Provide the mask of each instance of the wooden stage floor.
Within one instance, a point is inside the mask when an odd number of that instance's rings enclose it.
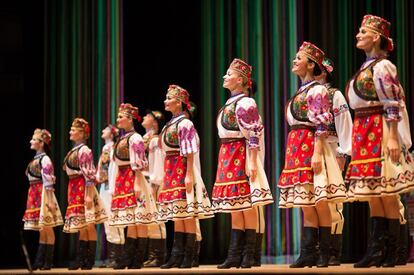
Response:
[[[366,269],[354,269],[352,264],[343,264],[337,267],[319,268],[314,267],[310,268],[292,269],[285,265],[282,264],[278,265],[262,265],[262,266],[249,269],[238,269],[234,268],[225,270],[216,268],[216,266],[210,265],[203,265],[198,268],[186,269],[181,269],[175,268],[171,269],[145,268],[137,270],[116,270],[105,268],[96,268],[86,271],[83,270],[71,271],[65,268],[55,268],[49,271],[36,271],[32,274],[392,274],[414,274],[414,263],[410,263],[405,266],[400,266],[392,268],[377,268],[373,267]],[[27,270],[21,269],[0,270],[0,274],[30,274]]]

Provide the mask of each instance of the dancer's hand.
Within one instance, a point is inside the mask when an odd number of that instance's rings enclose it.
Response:
[[[257,174],[257,165],[256,161],[254,161],[250,160],[249,164],[248,169],[246,172],[246,174],[252,182],[254,182],[256,178]]]
[[[311,162],[311,166],[313,170],[314,174],[318,175],[317,174],[321,173],[322,169],[322,155],[319,153],[318,152],[314,152],[312,158]]]
[[[399,162],[400,154],[400,149],[398,140],[395,138],[391,138],[391,136],[388,140],[387,145],[387,151],[392,162],[395,163]]]
[[[186,189],[187,193],[189,193],[193,190],[193,186],[194,180],[193,173],[187,172],[186,174],[185,181]]]

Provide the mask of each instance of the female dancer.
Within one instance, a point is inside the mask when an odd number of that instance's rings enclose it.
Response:
[[[113,153],[114,143],[119,135],[119,129],[110,124],[102,130],[102,138],[105,142],[105,145],[103,146],[101,155],[99,159],[96,178],[98,183],[100,184],[100,190],[99,194],[109,217],[111,214],[111,209],[112,195],[114,188],[114,174],[115,172],[113,160]],[[108,252],[107,262],[101,267],[114,267],[120,260],[123,246],[125,241],[124,230],[120,228],[113,227],[109,225],[109,220],[104,222],[104,226],[107,243]]]
[[[214,212],[231,213],[232,226],[231,237],[227,259],[218,268],[222,269],[226,268],[237,267],[249,268],[255,265],[256,236],[257,222],[257,210],[254,206],[269,204],[273,202],[267,179],[263,169],[264,151],[263,124],[254,99],[248,96],[251,85],[251,66],[239,59],[234,59],[224,77],[223,87],[231,91],[231,96],[220,111],[217,120],[217,124],[221,145],[218,160],[218,167],[212,196]]]
[[[68,191],[68,204],[65,217],[65,222],[63,230],[66,233],[75,233],[79,232],[79,244],[75,262],[68,268],[72,271],[80,267],[83,269],[91,269],[95,263],[96,243],[97,238],[95,225],[104,222],[107,218],[104,207],[95,187],[95,181],[96,171],[92,152],[85,143],[89,136],[90,130],[88,122],[82,118],[75,118],[72,124],[70,132],[70,140],[74,143],[74,147],[68,152],[64,160],[63,168],[66,172],[69,178]]]
[[[301,85],[299,89],[288,103],[286,111],[286,118],[290,127],[285,158],[285,166],[280,177],[278,186],[280,190],[279,208],[301,207],[304,217],[304,226],[302,234],[300,257],[290,267],[294,268],[317,265],[319,267],[328,267],[330,252],[331,216],[328,202],[345,200],[346,196],[346,191],[341,172],[337,163],[335,150],[327,143],[328,127],[332,120],[331,108],[329,98],[329,94],[326,87],[315,81],[315,76],[320,74],[324,57],[324,52],[310,42],[303,42],[293,61],[292,72],[300,77]],[[317,252],[318,240],[319,242],[319,258]]]
[[[359,200],[369,200],[372,232],[364,258],[353,266],[358,267],[366,267],[373,266],[394,267],[396,262],[396,254],[400,223],[399,200],[397,194],[406,192],[414,187],[414,168],[412,157],[408,152],[411,140],[408,117],[404,100],[404,91],[399,82],[396,67],[387,58],[389,52],[393,50],[393,44],[389,34],[390,28],[390,23],[381,17],[370,15],[365,15],[356,38],[356,47],[365,52],[367,58],[359,70],[350,81],[347,86],[346,92],[350,106],[355,112],[352,140],[352,159],[346,175],[346,180],[349,184],[348,198]],[[386,235],[388,235],[388,244],[384,244]]]
[[[33,269],[49,270],[52,267],[55,238],[53,227],[63,225],[63,219],[55,196],[53,187],[55,183],[54,168],[49,155],[51,140],[51,135],[46,129],[36,129],[30,142],[32,150],[36,150],[36,155],[27,167],[26,172],[30,185],[28,193],[27,205],[25,213],[23,218],[25,230],[34,230],[39,231],[40,235],[39,240],[39,244],[35,260],[33,265]]]
[[[344,96],[338,89],[333,87],[331,82],[332,82],[334,66],[332,61],[325,57],[322,63],[323,68],[321,74],[314,78],[321,84],[325,86],[328,91],[331,109],[330,110],[334,117],[332,123],[328,125],[328,134],[327,141],[328,143],[336,153],[336,158],[341,172],[343,172],[345,167],[346,157],[351,155],[351,149],[352,145],[351,141],[352,133],[352,120],[348,105]],[[343,209],[343,202],[333,202],[329,204],[332,220],[331,233],[330,257],[329,265],[341,265],[342,245],[342,234],[344,223],[344,217],[342,213]]]
[[[199,154],[199,145],[196,138],[196,130],[191,120],[187,119],[184,114],[185,110],[190,108],[189,103],[189,95],[187,91],[177,85],[170,85],[166,96],[165,105],[165,110],[171,112],[173,116],[163,129],[160,135],[160,144],[162,149],[165,154],[164,169],[164,178],[163,187],[158,197],[158,202],[161,220],[174,220],[174,240],[171,255],[167,263],[161,266],[161,268],[169,268],[173,267],[188,268],[192,267],[195,243],[196,243],[196,218],[206,218],[213,217],[210,201],[202,179],[199,165]]]
[[[111,208],[112,212],[109,225],[123,228],[127,225],[127,237],[125,243],[124,259],[119,264],[115,266],[115,269],[122,269],[126,267],[133,269],[138,269],[142,267],[147,243],[147,225],[156,223],[158,214],[156,207],[155,201],[152,195],[151,188],[142,173],[148,164],[145,154],[145,146],[141,135],[134,131],[134,121],[139,121],[138,108],[128,103],[122,103],[119,108],[118,116],[117,120],[118,128],[123,129],[124,133],[115,144],[114,153],[115,162],[118,168]]]
[[[143,138],[145,146],[145,149],[148,160],[148,166],[143,172],[147,180],[151,185],[153,197],[156,199],[161,189],[163,178],[163,158],[161,150],[158,145],[158,135],[164,124],[164,115],[159,111],[153,111],[149,110],[143,119],[142,126],[145,128],[146,132]],[[166,253],[166,227],[164,222],[159,224],[152,224],[148,226],[148,260],[144,263],[144,267],[159,267],[165,263]]]

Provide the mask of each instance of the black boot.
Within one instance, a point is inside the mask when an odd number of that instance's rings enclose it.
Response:
[[[330,253],[331,235],[331,227],[319,227],[319,257],[317,263],[317,267],[328,267],[328,265],[330,257]]]
[[[79,243],[78,250],[77,250],[75,259],[70,265],[68,269],[71,270],[76,270],[80,268],[84,263],[86,261],[88,250],[88,242],[86,241],[80,240]]]
[[[110,268],[114,268],[117,266],[121,264],[123,253],[124,255],[124,244],[112,244],[113,250],[113,264],[111,264]]]
[[[318,228],[308,227],[304,227],[303,230],[301,240],[301,246],[300,255],[298,259],[294,263],[290,265],[290,268],[302,268],[306,266],[311,267],[317,264],[318,256],[317,250],[318,234]]]
[[[186,237],[184,251],[184,256],[181,266],[180,264],[180,268],[191,268],[192,266],[194,255],[194,249],[196,241],[196,234],[194,233],[186,233]]]
[[[159,267],[165,263],[166,253],[166,239],[149,239],[148,244],[148,260],[144,262],[144,267]]]
[[[254,262],[253,266],[257,267],[261,266],[261,254],[262,250],[261,249],[263,237],[264,234],[262,233],[256,233],[256,243],[255,247]]]
[[[409,236],[407,224],[400,224],[399,244],[399,246],[397,252],[397,258],[396,265],[405,265],[407,264],[408,256],[408,236]]]
[[[112,268],[116,266],[117,260],[117,244],[115,244],[108,242],[108,249],[106,265],[107,268]]]
[[[243,252],[243,256],[242,261],[240,266],[243,268],[251,268],[254,264],[254,259],[256,244],[256,230],[254,229],[246,229],[245,232],[245,240]]]
[[[130,269],[141,269],[143,265],[145,255],[148,241],[148,238],[137,238],[134,256],[132,263],[130,266],[127,267]]]
[[[81,267],[82,270],[91,270],[93,267],[95,263],[96,247],[96,241],[90,241],[86,242],[88,243],[87,251],[85,259],[82,264]]]
[[[197,241],[195,242],[194,253],[193,258],[192,267],[199,267],[199,257],[200,253],[201,241]]]
[[[123,269],[131,265],[134,257],[134,254],[136,250],[136,239],[127,237],[125,243],[124,247],[123,252],[118,259],[117,263],[114,267],[114,269]]]
[[[106,243],[107,251],[106,256],[107,256],[105,260],[103,261],[102,262],[100,266],[98,267],[101,268],[105,268],[109,267],[108,264],[109,266],[110,256],[111,258],[112,245],[111,243],[107,241]]]
[[[337,266],[341,264],[342,248],[342,234],[331,234],[330,256],[329,262],[329,266]]]
[[[239,268],[241,263],[244,244],[244,236],[245,232],[241,230],[236,229],[232,229],[231,232],[231,238],[229,246],[227,258],[224,263],[221,264],[216,267],[219,269],[227,269],[233,267]]]
[[[44,264],[45,256],[46,244],[42,243],[39,243],[38,248],[32,268],[34,270],[40,269]]]
[[[43,270],[50,270],[53,265],[54,246],[53,244],[46,244],[45,255],[44,261],[44,265],[39,269]]]
[[[184,254],[184,249],[185,233],[181,232],[174,232],[174,238],[173,247],[168,262],[163,265],[161,265],[161,269],[167,269],[181,266],[183,260]]]
[[[374,266],[379,267],[385,256],[385,231],[387,220],[383,217],[371,217],[372,227],[372,233],[368,241],[368,245],[366,253],[363,258],[363,259],[353,265],[356,268],[362,268]]]
[[[388,237],[387,248],[386,257],[383,263],[382,264],[383,267],[393,267],[396,265],[397,257],[397,252],[399,240],[400,226],[400,224],[399,219],[388,219]]]

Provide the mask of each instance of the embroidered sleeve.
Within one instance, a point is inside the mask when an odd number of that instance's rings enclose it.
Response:
[[[53,186],[55,183],[56,179],[54,173],[54,169],[53,164],[48,156],[44,156],[41,161],[41,172],[43,185],[45,186],[45,189],[49,190],[53,190]]]
[[[192,122],[188,119],[184,119],[179,123],[178,128],[178,135],[180,151],[180,154],[184,156],[189,154],[193,154],[198,152],[199,150],[196,137],[197,133],[195,128]]]
[[[148,164],[147,158],[145,152],[145,146],[144,142],[142,138],[138,133],[134,133],[130,138],[129,140],[130,158],[130,163],[131,167],[134,171],[138,170],[142,170],[146,168]]]
[[[86,182],[86,186],[93,186],[95,185],[96,177],[96,169],[94,163],[92,151],[86,146],[84,146],[79,149],[79,165],[81,172],[84,177]]]
[[[351,115],[349,111],[348,105],[344,96],[340,91],[336,91],[333,100],[333,107],[335,127],[338,137],[339,146],[337,149],[337,155],[351,155],[352,143],[352,132],[353,124]]]
[[[163,181],[163,168],[164,162],[162,152],[160,148],[158,146],[158,137],[154,137],[151,141],[149,145],[149,157],[147,158],[151,159],[151,163],[149,165],[149,171],[150,183],[155,184],[161,185]]]
[[[244,98],[238,102],[236,110],[236,114],[237,122],[243,134],[248,141],[248,149],[254,149],[256,148],[260,150],[260,146],[259,141],[263,133],[264,128],[262,122],[256,103],[253,98]]]
[[[399,121],[401,118],[400,113],[400,109],[404,106],[404,102],[405,98],[403,89],[398,79],[397,70],[394,64],[393,64],[388,60],[382,60],[374,66],[374,74],[373,78],[379,100],[384,104],[384,108],[386,112],[385,116],[387,121]]]
[[[330,111],[330,105],[329,94],[326,88],[322,85],[316,85],[309,90],[307,96],[307,100],[308,110],[307,115],[309,120],[315,124],[316,124],[316,134],[317,136],[321,135],[326,134],[328,129],[328,125],[333,121],[333,117]]]

